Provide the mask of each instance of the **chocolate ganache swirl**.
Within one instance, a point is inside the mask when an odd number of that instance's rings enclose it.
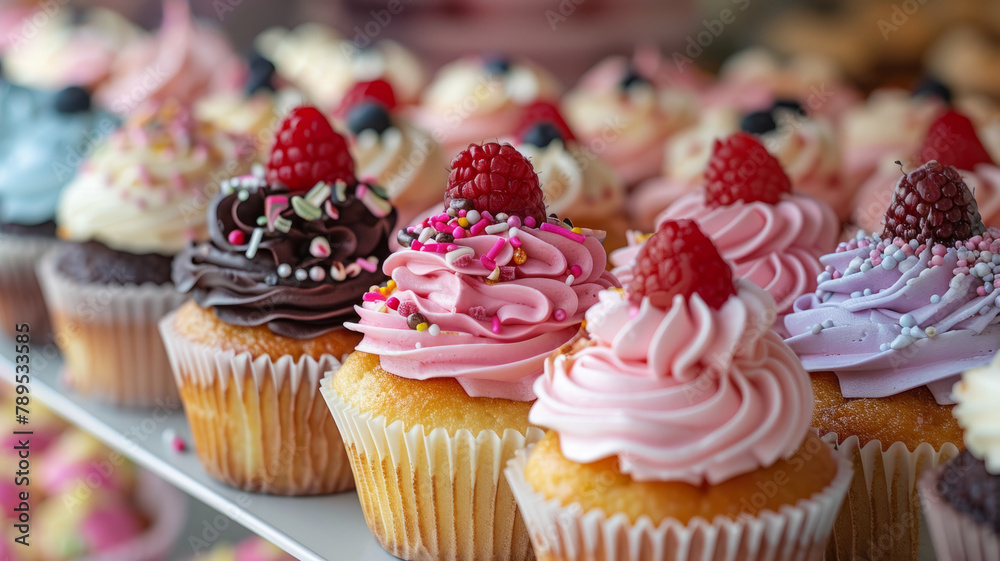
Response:
[[[262,177],[252,175],[231,179],[214,201],[209,214],[210,241],[189,247],[174,262],[172,278],[180,291],[189,292],[200,306],[213,309],[219,319],[232,325],[249,326],[266,325],[274,334],[301,339],[317,336],[358,318],[354,308],[368,288],[388,280],[380,265],[390,253],[388,241],[396,221],[396,211],[384,198],[380,189],[361,183],[351,187],[339,181],[334,185],[320,183],[307,192],[267,185]]]

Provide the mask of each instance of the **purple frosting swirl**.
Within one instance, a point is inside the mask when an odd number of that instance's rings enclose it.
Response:
[[[794,303],[794,312],[785,317],[785,326],[792,335],[787,341],[809,371],[833,371],[839,378],[843,395],[849,398],[875,398],[891,396],[925,384],[941,404],[951,404],[950,391],[963,369],[988,364],[1000,346],[1000,239],[1000,230],[991,227],[985,234],[951,247],[940,244],[926,246],[901,240],[885,241],[862,233],[820,259],[826,270],[820,275],[817,293],[802,296]]]
[[[360,183],[357,187],[316,185],[308,194],[265,185],[261,177],[248,176],[231,180],[229,192],[218,195],[209,212],[210,241],[188,248],[173,261],[173,280],[181,292],[190,292],[200,307],[213,308],[220,321],[242,326],[266,325],[274,334],[301,339],[316,336],[358,319],[354,306],[370,286],[381,284],[389,278],[381,270],[381,263],[390,253],[388,242],[396,220],[396,211],[372,188]]]

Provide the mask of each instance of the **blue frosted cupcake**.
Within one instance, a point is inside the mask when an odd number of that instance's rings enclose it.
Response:
[[[95,145],[118,126],[117,118],[93,107],[87,90],[74,86],[55,92],[35,90],[15,85],[0,79],[0,323],[5,331],[11,332],[16,324],[28,323],[36,342],[49,331],[48,315],[35,274],[35,261],[56,242],[54,218],[60,193],[75,175],[78,166],[92,152]]]

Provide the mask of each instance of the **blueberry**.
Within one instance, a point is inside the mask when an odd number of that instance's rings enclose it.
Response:
[[[802,116],[806,116],[806,112],[803,107],[798,101],[791,99],[783,99],[779,98],[774,101],[771,110],[773,112],[780,109],[790,111]]]
[[[253,52],[248,59],[249,75],[245,88],[245,92],[247,96],[251,95],[261,90],[275,91],[274,78],[276,71],[274,64],[270,61],[258,53]]]
[[[624,91],[635,85],[645,85],[649,84],[648,80],[639,74],[634,67],[629,66],[626,70],[619,82],[619,85]]]
[[[552,124],[548,122],[542,122],[533,126],[525,133],[521,139],[522,143],[536,146],[542,148],[548,146],[553,140],[563,140],[560,131]]]
[[[740,125],[741,130],[753,134],[764,134],[776,129],[777,125],[771,112],[769,111],[757,111],[746,114],[741,120]]]
[[[77,86],[70,86],[61,90],[56,94],[55,101],[55,107],[58,112],[68,114],[88,111],[91,107],[91,96],[84,88]]]
[[[937,97],[945,103],[950,105],[952,101],[952,93],[950,89],[947,85],[933,77],[928,76],[921,81],[913,91],[913,97]]]
[[[349,111],[346,121],[348,127],[354,135],[358,135],[363,131],[367,129],[371,129],[380,134],[393,125],[391,119],[385,109],[381,104],[372,102],[366,102],[355,106]]]
[[[500,75],[508,73],[510,70],[511,64],[509,60],[501,56],[495,55],[489,55],[483,58],[483,67],[486,73],[490,75]]]

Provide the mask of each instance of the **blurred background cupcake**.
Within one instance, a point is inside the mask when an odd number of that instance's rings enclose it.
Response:
[[[0,80],[0,129],[3,139],[0,143],[0,323],[4,332],[13,334],[15,325],[27,323],[31,331],[32,340],[41,344],[49,341],[49,318],[35,272],[35,262],[56,243],[56,209],[62,189],[73,179],[79,166],[119,124],[116,118],[92,106],[89,93],[81,87],[71,86],[56,92],[34,90]]]
[[[160,318],[183,301],[170,282],[171,259],[191,242],[206,239],[208,232],[203,215],[210,199],[219,190],[219,170],[246,170],[251,166],[242,153],[249,144],[193,117],[188,107],[170,102],[160,108],[139,111],[95,149],[60,198],[56,220],[59,236],[68,242],[47,255],[39,265],[39,273],[55,331],[55,338],[66,360],[65,381],[78,392],[120,405],[141,407],[173,401],[178,396],[156,326]]]
[[[1000,550],[1000,509],[996,503],[1000,494],[1000,442],[995,404],[1000,395],[1000,362],[995,359],[988,365],[967,370],[954,388],[953,397],[957,404],[952,411],[964,431],[965,450],[958,456],[937,469],[926,473],[920,482],[920,493],[937,557],[940,561],[986,561],[996,558]]]
[[[305,23],[292,30],[277,27],[266,30],[254,41],[255,47],[266,57],[275,63],[278,74],[306,94],[310,102],[327,111],[333,110],[357,83],[383,79],[391,85],[401,105],[410,105],[417,102],[427,81],[427,75],[421,60],[404,46],[392,40],[375,40],[364,36],[365,41],[347,39],[331,28],[315,23]]]
[[[467,55],[442,67],[425,90],[419,107],[414,110],[413,117],[416,122],[431,133],[442,145],[448,154],[455,154],[473,144],[494,141],[512,134],[522,119],[527,106],[537,101],[556,101],[561,92],[561,86],[549,71],[526,59],[509,58],[499,54]]]
[[[430,133],[411,122],[400,106],[392,85],[383,79],[369,82],[359,82],[345,95],[335,113],[338,120],[350,134],[350,150],[356,164],[357,176],[382,187],[398,213],[397,227],[404,227],[428,208],[441,205],[441,186],[447,182],[448,164],[444,151],[438,142]],[[393,238],[393,248],[398,247]]]

